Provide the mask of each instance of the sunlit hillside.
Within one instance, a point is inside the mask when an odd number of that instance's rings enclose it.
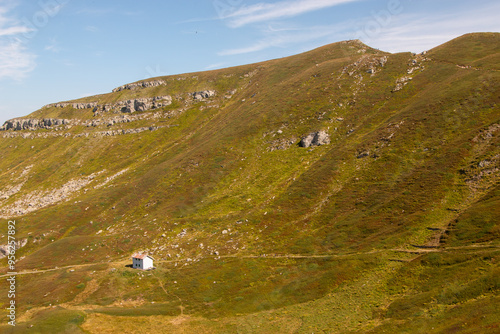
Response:
[[[109,93],[45,106],[30,115],[6,122],[0,132],[0,214],[2,221],[0,245],[8,245],[8,221],[16,221],[17,326],[1,325],[2,333],[493,333],[499,330],[500,145],[500,33],[467,34],[422,54],[382,52],[355,40],[331,44],[296,56],[219,70],[162,77],[125,85]],[[130,268],[133,253],[147,253],[153,257],[156,270],[144,271]],[[0,285],[2,316],[6,320],[9,287],[5,280]],[[2,275],[7,275],[7,257],[2,257]]]

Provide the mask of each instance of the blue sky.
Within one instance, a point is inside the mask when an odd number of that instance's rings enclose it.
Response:
[[[409,51],[421,52],[468,32],[500,31],[500,2],[496,0],[265,0],[142,0],[0,0],[0,125],[7,119],[26,115],[49,103],[109,92],[114,88],[123,84],[151,77],[207,70],[250,63],[292,55],[334,42],[358,38],[370,46],[391,52]]]

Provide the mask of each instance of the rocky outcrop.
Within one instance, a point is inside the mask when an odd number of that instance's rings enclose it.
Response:
[[[78,134],[74,136],[74,138],[85,137],[94,137],[92,138],[106,137],[133,134],[137,134],[148,131],[155,131],[159,129],[171,127],[169,126],[149,126],[151,127],[146,127],[127,129],[109,130],[105,131],[93,132],[87,132]]]
[[[214,90],[206,90],[204,91],[194,92],[189,94],[193,99],[198,101],[203,100],[208,98],[213,97],[217,94],[216,93]]]
[[[112,104],[99,105],[94,108],[94,113],[98,114],[102,112],[116,111],[126,113],[140,112],[159,108],[170,105],[172,102],[172,97],[167,95],[165,96],[160,96],[149,98],[142,98],[120,101],[116,103]]]
[[[0,259],[1,259],[10,255],[12,249],[13,251],[17,250],[23,247],[28,243],[28,239],[24,238],[26,239],[21,239],[16,241],[13,245],[13,247],[12,247],[8,245],[0,245]]]
[[[144,88],[155,87],[163,85],[166,85],[166,82],[163,80],[155,80],[153,81],[147,81],[135,83],[127,84],[116,88],[111,91],[114,92],[118,92],[124,90],[129,90],[140,89]]]
[[[355,62],[346,66],[342,70],[341,75],[348,74],[349,76],[358,75],[362,72],[365,72],[373,75],[379,71],[380,69],[384,67],[388,60],[387,56],[380,57],[376,57],[368,55],[364,55],[359,59]]]
[[[143,127],[139,128],[127,129],[112,130],[97,132],[93,134],[91,134],[95,137],[104,137],[121,135],[132,134],[136,134],[147,131],[155,131],[163,127],[152,126],[150,127]]]
[[[21,138],[25,139],[44,138],[69,137],[73,136],[72,135],[71,133],[59,131],[41,132],[34,131],[32,132],[25,132],[9,131],[7,132],[3,132],[2,134],[2,138]]]
[[[179,114],[186,110],[182,109],[178,109],[176,110],[162,111],[158,111],[146,113],[134,114],[122,114],[112,117],[103,117],[95,118],[91,120],[84,121],[81,125],[88,127],[108,126],[109,127],[118,124],[129,123],[141,120],[156,120],[162,118],[169,118],[176,114]]]
[[[320,131],[309,134],[300,141],[299,146],[302,147],[307,148],[313,146],[318,146],[330,144],[330,137],[328,133],[324,131]]]
[[[406,76],[405,76],[398,78],[396,81],[396,85],[393,89],[392,92],[396,92],[402,90],[404,86],[406,86],[409,81],[412,80],[412,77]]]
[[[125,106],[121,107],[121,112],[129,113],[138,112],[159,108],[172,104],[172,98],[169,96],[158,96],[160,97],[148,98],[141,98],[132,100],[128,100],[124,102]]]
[[[98,103],[96,102],[89,102],[85,103],[56,103],[47,105],[42,108],[49,108],[53,107],[60,108],[64,108],[70,106],[75,109],[89,109],[97,107]]]
[[[87,132],[76,134],[66,132],[66,133],[60,131],[44,132],[7,132],[2,135],[3,138],[21,138],[25,139],[44,138],[53,138],[60,137],[69,138],[92,137],[104,137],[121,135],[132,134],[136,134],[147,131],[154,131],[161,128],[163,128],[166,126],[153,126],[149,127],[145,127],[128,129],[112,130],[96,132]],[[0,200],[9,198],[5,196],[10,196],[9,192],[0,192]],[[16,187],[14,190],[18,188]]]
[[[4,124],[0,129],[2,131],[12,130],[16,131],[25,130],[51,129],[59,126],[71,124],[71,120],[65,119],[56,119],[52,118],[38,119],[30,119],[16,118],[18,119],[7,120]]]

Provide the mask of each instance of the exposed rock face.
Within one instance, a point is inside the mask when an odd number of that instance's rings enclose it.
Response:
[[[12,248],[7,245],[0,245],[0,259],[1,259],[10,255]],[[20,239],[22,240],[17,240],[14,245],[14,250],[17,250],[23,247],[28,243],[28,239]]]
[[[122,112],[126,112],[130,113],[138,111],[144,111],[158,108],[172,104],[172,98],[169,96],[159,96],[161,97],[147,98],[141,98],[133,100],[129,100],[125,102],[125,106],[121,110]]]
[[[70,106],[75,109],[88,109],[97,107],[98,103],[96,102],[90,102],[86,103],[56,103],[47,105],[42,108],[49,108],[53,107],[60,108],[64,108]]]
[[[212,97],[216,95],[216,92],[213,90],[204,90],[206,91],[202,91],[190,93],[191,97],[195,100],[201,100],[206,99]]]
[[[127,84],[116,88],[111,91],[114,92],[118,92],[124,90],[129,90],[145,88],[154,87],[162,85],[166,85],[166,82],[163,80],[156,80],[152,81],[147,81],[136,83]]]
[[[70,124],[72,122],[67,119],[54,119],[50,118],[42,119],[26,119],[19,118],[6,121],[2,127],[0,127],[0,130],[4,131],[9,130],[13,130],[17,131],[24,130],[50,129],[58,126]]]
[[[303,138],[302,139],[299,144],[300,147],[305,147],[305,148],[313,146],[318,146],[323,145],[330,144],[330,137],[328,133],[324,131],[320,131],[318,132],[312,133]]]
[[[170,105],[172,102],[172,97],[167,95],[168,96],[159,96],[151,98],[142,98],[134,99],[130,100],[120,101],[114,104],[108,104],[96,106],[94,109],[94,113],[106,112],[114,110],[119,111],[124,113],[128,113],[139,112],[159,108]]]

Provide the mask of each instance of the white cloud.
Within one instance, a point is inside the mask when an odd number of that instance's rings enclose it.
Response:
[[[261,38],[248,45],[237,48],[223,50],[217,54],[223,56],[229,56],[261,51],[273,47],[286,47],[303,44],[312,41],[319,45],[343,40],[360,39],[367,45],[389,52],[401,52],[406,51],[419,52],[427,50],[466,33],[485,31],[500,32],[500,24],[497,13],[500,12],[500,3],[465,11],[456,11],[450,10],[446,12],[428,13],[412,13],[403,11],[399,14],[389,14],[383,19],[375,14],[356,20],[344,20],[332,25],[321,25],[305,27],[281,27],[277,29],[269,26],[265,29],[261,29]],[[254,7],[253,12],[260,12],[264,7]]]
[[[437,13],[423,16],[421,15],[402,13],[401,15],[395,16],[387,26],[379,25],[379,29],[363,29],[370,25],[370,19],[366,18],[363,23],[362,28],[356,32],[357,37],[370,46],[379,48],[385,51],[394,52],[410,51],[419,52],[430,49],[461,35],[472,32],[496,32],[500,31],[500,23],[498,20],[498,12],[500,12],[500,3],[464,12],[459,12]],[[372,23],[377,22],[372,17]]]
[[[18,41],[0,41],[0,79],[9,78],[16,80],[22,80],[30,72],[35,69],[35,62],[36,56],[28,52],[23,44]]]
[[[287,0],[275,3],[260,3],[249,6],[245,6],[233,12],[225,17],[225,19],[229,19],[229,25],[234,28],[243,26],[248,24],[272,20],[297,16],[306,13],[318,10],[360,0]]]
[[[14,27],[4,28],[0,28],[0,37],[5,36],[9,36],[19,34],[28,33],[32,30],[27,27],[21,26],[12,26]]]
[[[18,81],[21,80],[30,72],[35,68],[35,62],[36,56],[30,53],[19,37],[22,34],[30,33],[31,29],[15,21],[8,16],[11,6],[8,4],[0,3],[0,79],[6,78],[10,78]]]

